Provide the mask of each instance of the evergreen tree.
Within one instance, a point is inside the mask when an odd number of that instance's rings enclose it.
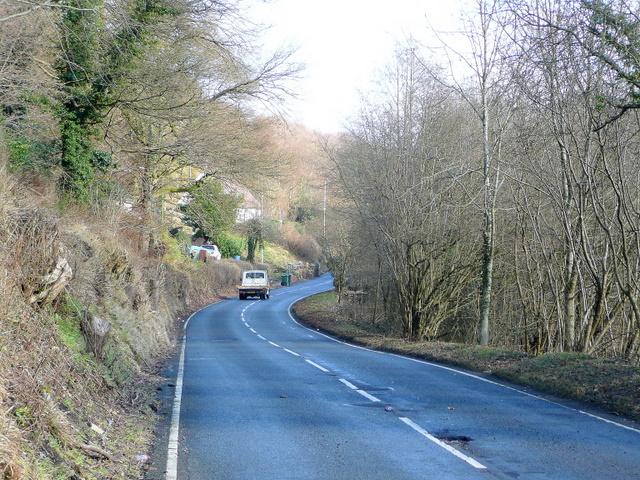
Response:
[[[235,194],[226,194],[219,181],[210,181],[205,183],[197,189],[190,193],[191,199],[189,203],[180,207],[184,215],[184,222],[193,228],[198,233],[207,237],[217,237],[231,229],[235,223],[236,219],[236,214],[241,198]]]

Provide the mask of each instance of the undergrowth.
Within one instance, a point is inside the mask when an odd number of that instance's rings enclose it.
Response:
[[[142,461],[151,450],[157,411],[155,389],[162,379],[157,377],[158,366],[173,352],[182,321],[190,313],[214,301],[233,295],[243,269],[268,268],[239,260],[197,262],[186,255],[184,235],[172,237],[159,221],[123,211],[118,204],[95,203],[85,207],[59,201],[51,184],[32,185],[37,194],[29,197],[25,189],[15,192],[10,180],[0,185],[0,480],[118,480],[142,478],[146,464]],[[284,269],[295,260],[284,249],[268,246],[264,258]]]

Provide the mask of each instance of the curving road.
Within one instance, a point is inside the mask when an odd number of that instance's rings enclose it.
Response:
[[[640,427],[634,423],[613,421],[603,414],[586,411],[582,406],[546,399],[477,374],[346,345],[297,324],[289,314],[290,305],[302,297],[332,288],[329,275],[314,280],[273,291],[270,301],[231,300],[209,306],[192,316],[188,323],[182,361],[179,368],[165,473],[156,478],[190,480],[402,480],[407,479],[640,480]]]

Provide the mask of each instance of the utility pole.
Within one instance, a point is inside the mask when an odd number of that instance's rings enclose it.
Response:
[[[326,220],[327,198],[327,183],[325,179],[324,184],[323,205],[323,244],[326,244]]]

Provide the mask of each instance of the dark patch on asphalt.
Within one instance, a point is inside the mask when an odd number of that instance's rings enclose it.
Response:
[[[437,438],[449,444],[461,445],[465,445],[473,440],[472,438],[462,435],[447,435],[443,436],[437,435],[433,435]]]

